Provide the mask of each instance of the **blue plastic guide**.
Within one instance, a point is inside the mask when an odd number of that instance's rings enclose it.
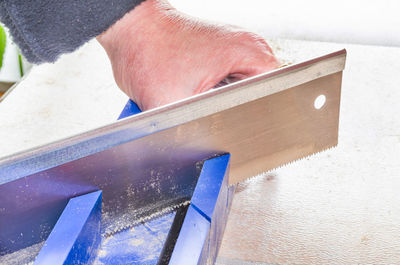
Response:
[[[138,107],[136,103],[131,100],[129,100],[125,106],[118,119],[118,120],[124,118],[137,114],[141,112],[140,108]]]
[[[205,161],[192,197],[191,202],[182,226],[169,263],[174,265],[183,264],[214,264],[222,238],[233,196],[233,186],[228,187],[229,153],[222,156],[210,159]]]
[[[100,233],[101,213],[101,190],[70,199],[34,262],[35,265],[50,264],[146,264],[181,264],[185,265],[196,264],[214,263],[218,252],[233,197],[234,187],[228,185],[229,160],[230,155],[227,154],[204,161],[200,174],[189,205],[179,208],[173,211],[110,236],[103,238]],[[140,110],[133,101],[129,101],[118,119],[140,113]]]
[[[77,264],[77,261],[82,264],[92,263],[96,254],[101,241],[100,229],[101,213],[101,191],[98,191],[70,199],[68,203],[53,229],[41,250],[34,263],[35,265],[54,264]]]

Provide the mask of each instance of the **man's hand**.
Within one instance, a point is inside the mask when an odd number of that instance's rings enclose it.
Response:
[[[244,79],[276,68],[279,64],[267,43],[261,37],[232,26],[206,23],[185,15],[172,8],[167,2],[158,0],[147,0],[127,14],[104,33],[97,38],[107,52],[112,64],[115,79],[119,87],[144,110],[153,108],[209,90],[224,80],[234,81]]]

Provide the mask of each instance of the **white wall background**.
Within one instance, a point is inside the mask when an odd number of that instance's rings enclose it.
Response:
[[[337,0],[333,1],[313,0],[304,0],[300,1],[292,0],[198,0],[169,0],[173,5],[182,11],[192,15],[208,19],[235,24],[254,30],[262,32],[266,36],[295,39],[365,44],[391,46],[400,46],[400,0]]]
[[[18,57],[18,50],[11,40],[11,38],[9,37],[7,28],[4,28],[6,32],[7,36],[6,37],[6,44],[5,51],[3,59],[3,65],[0,70],[0,82],[15,82],[21,79],[20,73]]]

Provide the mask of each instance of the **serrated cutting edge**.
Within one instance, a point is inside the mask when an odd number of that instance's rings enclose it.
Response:
[[[255,178],[262,175],[270,173],[272,173],[277,170],[281,169],[281,168],[289,166],[295,163],[298,163],[306,159],[312,158],[321,154],[322,153],[329,151],[337,147],[337,144],[328,147],[316,152],[305,156],[288,162],[276,167],[264,172],[262,172],[246,179],[240,182],[239,183],[239,184],[243,182],[250,181]]]
[[[133,220],[132,221],[131,223],[122,225],[115,228],[111,231],[107,231],[101,235],[104,236],[102,237],[106,238],[110,237],[125,230],[129,229],[138,225],[141,223],[144,223],[162,216],[166,214],[170,213],[178,209],[179,208],[186,206],[190,204],[190,200],[189,200],[173,205],[171,205],[162,209],[152,213],[146,216]]]
[[[320,154],[321,153],[328,151],[337,147],[337,144],[330,146],[316,152],[294,160],[288,162],[274,168],[268,171],[269,172],[273,171],[274,170],[280,169],[280,168],[288,166],[306,159],[314,157]]]
[[[283,164],[282,165],[275,168],[274,169],[274,170],[291,165],[291,164],[299,162],[306,159],[314,157],[320,154],[335,148],[337,147],[337,144],[330,146],[309,155],[307,155],[303,157],[296,159],[287,163]]]

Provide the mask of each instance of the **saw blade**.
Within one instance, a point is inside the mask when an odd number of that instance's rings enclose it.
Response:
[[[146,208],[160,210],[158,202],[187,201],[191,196],[199,170],[197,162],[224,153],[231,153],[230,185],[279,166],[336,145],[338,133],[341,81],[347,52],[343,50],[334,53],[280,69],[229,85],[171,104],[130,117],[101,128],[0,160],[0,229],[8,227],[0,232],[0,247],[10,240],[17,242],[36,241],[46,236],[69,198],[101,189],[103,193],[102,211],[104,224],[110,224],[131,210],[147,214],[138,216],[138,220],[155,212],[146,212]],[[111,230],[116,232],[119,226]]]
[[[179,208],[186,206],[190,204],[190,200],[179,200],[177,201],[167,202],[158,206],[159,207],[153,206],[149,209],[145,213],[138,216],[135,211],[130,212],[129,210],[127,211],[121,216],[115,218],[104,227],[102,235],[105,239],[127,229],[134,227],[139,224],[143,223],[159,218],[159,217],[170,213],[175,211]]]

